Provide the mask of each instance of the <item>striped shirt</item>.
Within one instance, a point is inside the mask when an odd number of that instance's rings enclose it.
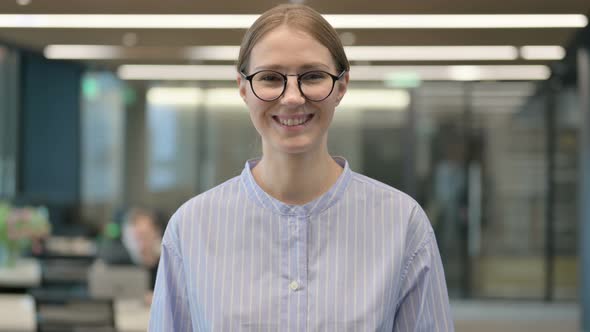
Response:
[[[150,319],[149,331],[454,331],[441,261],[432,228],[424,212],[412,198],[393,188],[352,171],[344,159],[334,158],[345,169],[330,190],[306,205],[288,205],[268,195],[256,183],[251,172],[258,160],[248,161],[241,175],[189,200],[174,214],[165,232]]]

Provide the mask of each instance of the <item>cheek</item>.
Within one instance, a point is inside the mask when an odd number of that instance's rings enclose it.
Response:
[[[261,105],[259,105],[256,101],[252,100],[248,100],[247,105],[250,117],[252,121],[256,121],[260,117],[263,112],[262,111]]]
[[[251,121],[257,131],[261,134],[261,129],[268,125],[265,124],[266,118],[266,106],[257,101],[249,100],[247,103],[249,115]]]
[[[329,127],[332,121],[333,121],[334,111],[332,110],[326,110],[325,113],[325,125]]]
[[[259,99],[251,93],[246,96],[246,105],[250,114],[250,115],[253,120],[256,118],[264,117],[273,106],[275,104],[272,102],[266,102]]]
[[[246,106],[251,112],[259,110],[262,106],[259,99],[254,95],[249,86],[245,89],[244,100]]]
[[[338,101],[337,97],[333,96],[330,96],[329,98],[325,100],[323,105],[322,106],[322,113],[327,117],[332,117],[338,105]]]

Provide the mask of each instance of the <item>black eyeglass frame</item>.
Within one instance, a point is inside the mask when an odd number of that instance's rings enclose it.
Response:
[[[334,75],[328,72],[320,70],[315,70],[309,71],[299,74],[284,74],[280,72],[272,70],[261,70],[247,76],[244,72],[240,71],[240,73],[246,80],[250,82],[250,86],[253,93],[260,100],[269,102],[274,101],[280,98],[284,95],[288,81],[288,76],[296,76],[297,78],[298,88],[302,96],[307,100],[315,102],[319,102],[325,100],[330,96],[333,91],[335,84],[335,82],[341,79],[347,71],[343,70],[339,75]],[[284,84],[283,89],[280,95],[275,98],[271,99],[264,99],[259,96],[258,95],[253,87],[252,78],[260,72],[272,72],[278,74],[283,77]],[[306,94],[302,91],[301,84],[301,77],[310,73],[314,73],[315,72],[319,72],[324,73],[328,75],[332,78],[332,86],[329,93],[324,98],[316,100],[308,98]]]

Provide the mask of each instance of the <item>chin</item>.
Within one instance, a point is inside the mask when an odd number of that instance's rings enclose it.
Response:
[[[311,152],[316,149],[319,145],[312,142],[287,142],[284,144],[276,145],[274,151],[289,154],[303,154]]]
[[[310,151],[309,150],[309,149],[302,147],[298,147],[300,148],[292,148],[282,149],[281,152],[286,154],[293,155],[302,155]]]

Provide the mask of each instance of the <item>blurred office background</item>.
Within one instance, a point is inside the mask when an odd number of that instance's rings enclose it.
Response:
[[[302,0],[324,14],[354,14],[350,16],[327,15],[340,34],[352,64],[350,88],[336,114],[329,136],[331,153],[345,156],[353,169],[411,194],[426,209],[437,235],[458,331],[583,331],[590,331],[588,293],[588,258],[589,224],[590,185],[581,180],[590,178],[590,85],[590,29],[587,24],[590,5],[586,0],[540,1],[423,1],[415,2]],[[167,218],[184,201],[240,173],[245,161],[260,154],[260,143],[236,88],[234,63],[244,31],[257,15],[280,1],[231,2],[133,1],[8,0],[0,2],[0,199],[14,206],[45,206],[49,214],[52,235],[42,241],[42,251],[26,250],[19,269],[0,266],[0,330],[76,331],[144,330],[150,301],[94,296],[87,283],[105,241],[120,238],[122,211],[135,206],[149,207]],[[146,14],[221,15],[213,17],[141,17]],[[411,18],[389,17],[381,21],[361,14],[419,15]],[[485,17],[432,15],[499,14]],[[106,16],[61,16],[57,14],[100,15]],[[122,18],[105,14],[141,15]],[[5,327],[10,316],[17,322]]]

